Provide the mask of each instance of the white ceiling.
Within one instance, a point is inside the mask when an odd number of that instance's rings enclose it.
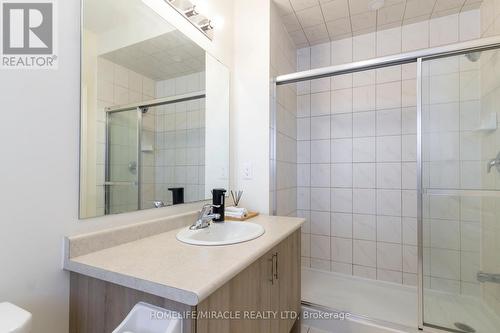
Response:
[[[390,28],[416,22],[478,8],[483,0],[385,0],[383,7],[377,10],[371,9],[371,5],[375,0],[273,0],[277,6],[284,25],[298,48],[344,38],[352,36]]]
[[[150,78],[156,81],[164,80],[199,72],[205,71],[205,51],[179,31],[176,30],[157,37],[140,42],[102,55],[105,58],[113,62]]]

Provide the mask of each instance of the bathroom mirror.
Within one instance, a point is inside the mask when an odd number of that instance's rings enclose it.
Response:
[[[211,197],[210,189],[229,186],[229,70],[222,64],[157,13],[141,0],[83,0],[81,94],[80,215],[81,219],[205,200]]]

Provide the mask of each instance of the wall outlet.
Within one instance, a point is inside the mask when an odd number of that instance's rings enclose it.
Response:
[[[252,180],[253,178],[253,167],[251,162],[245,162],[243,165],[242,171],[242,175],[244,180]]]

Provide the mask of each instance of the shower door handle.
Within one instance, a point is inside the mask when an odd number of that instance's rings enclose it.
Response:
[[[487,282],[500,284],[500,274],[486,273],[481,271],[477,273],[477,280],[482,283],[483,283]]]
[[[488,163],[487,168],[487,172],[490,173],[492,168],[495,167],[499,173],[500,171],[500,152],[499,152],[495,159],[490,160]]]

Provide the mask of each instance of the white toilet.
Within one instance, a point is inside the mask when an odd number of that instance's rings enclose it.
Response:
[[[31,333],[32,317],[31,313],[25,310],[10,303],[6,302],[2,302],[0,305],[0,333]]]

